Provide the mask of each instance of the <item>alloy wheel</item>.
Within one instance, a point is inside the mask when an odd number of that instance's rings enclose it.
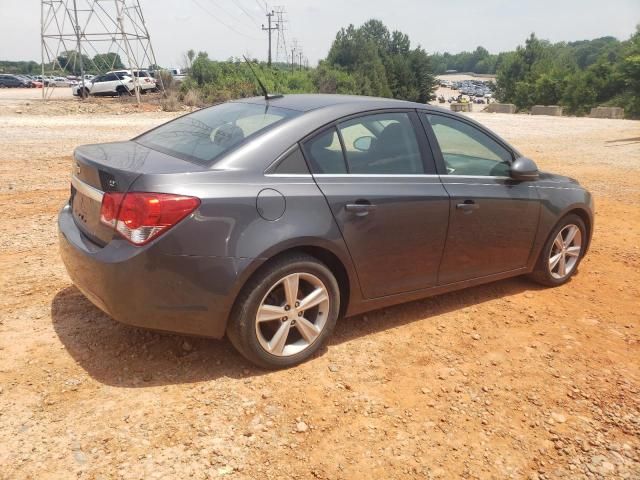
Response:
[[[568,224],[559,231],[552,245],[549,256],[549,270],[552,277],[556,279],[561,280],[572,274],[579,260],[582,248],[582,234],[579,227],[574,224]]]
[[[313,344],[323,331],[328,318],[330,307],[330,298],[327,288],[319,278],[309,273],[294,273],[286,276],[273,285],[260,304],[255,319],[255,326],[257,337],[262,348],[269,353],[276,356],[290,356],[301,352]]]

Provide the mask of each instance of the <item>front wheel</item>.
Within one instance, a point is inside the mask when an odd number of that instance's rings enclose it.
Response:
[[[334,328],[340,309],[340,294],[336,279],[327,267],[313,257],[303,254],[281,257],[257,273],[243,289],[236,302],[227,331],[227,336],[238,351],[250,361],[261,367],[273,369],[290,367],[307,359],[319,349]]]
[[[587,238],[587,231],[583,220],[575,214],[570,214],[563,218],[556,226],[547,240],[540,254],[535,270],[531,273],[531,278],[541,284],[548,286],[558,286],[567,282],[576,271],[583,256]]]

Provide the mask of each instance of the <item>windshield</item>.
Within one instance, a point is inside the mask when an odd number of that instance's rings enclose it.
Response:
[[[301,112],[265,105],[238,103],[225,103],[205,109],[186,115],[159,127],[135,139],[139,143],[149,148],[180,158],[202,164],[207,164],[228,151],[244,142],[248,138],[282,121],[297,116]]]

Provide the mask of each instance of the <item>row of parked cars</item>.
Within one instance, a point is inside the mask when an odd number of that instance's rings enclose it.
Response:
[[[143,94],[153,91],[157,91],[157,81],[148,70],[118,70],[95,76],[86,73],[83,81],[82,77],[73,76],[65,77],[18,75],[20,74],[0,74],[0,88],[29,88],[54,87],[70,87],[74,96],[81,96],[86,97],[92,95],[101,96],[119,96],[135,94],[136,85]]]
[[[0,88],[40,88],[44,86],[47,87],[71,87],[80,83],[82,79],[79,77],[71,76],[67,77],[55,76],[30,75],[22,74],[0,74]],[[85,75],[86,80],[93,78],[93,75]]]
[[[35,79],[25,75],[4,74],[0,74],[0,88],[39,88],[43,86],[43,83]]]
[[[493,87],[493,83],[481,80],[473,80],[449,81],[445,80],[441,82],[441,86],[445,86],[457,91],[461,94],[471,97],[482,98],[489,99],[493,97],[494,90]],[[442,85],[445,81],[447,85]]]

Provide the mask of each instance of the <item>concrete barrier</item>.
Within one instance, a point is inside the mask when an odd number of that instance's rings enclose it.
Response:
[[[491,103],[487,106],[486,111],[490,113],[501,113],[514,114],[516,111],[516,106],[513,104]]]
[[[471,112],[472,110],[472,104],[470,103],[452,103],[450,107],[451,111],[458,112]]]
[[[539,115],[558,116],[562,115],[563,108],[559,106],[555,105],[548,106],[536,105],[531,108],[531,115]]]
[[[594,118],[622,119],[624,118],[624,109],[620,107],[607,107],[599,106],[591,109],[589,117]]]

